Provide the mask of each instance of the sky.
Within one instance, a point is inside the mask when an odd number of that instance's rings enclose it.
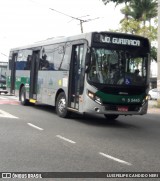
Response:
[[[0,31],[0,61],[8,61],[9,49],[13,48],[34,43],[49,38],[63,36],[68,36],[77,34],[81,34],[80,21],[76,20],[52,10],[53,9],[68,15],[74,17],[85,20],[91,20],[83,24],[84,33],[94,31],[107,31],[112,29],[116,29],[119,27],[119,23],[123,16],[120,12],[120,6],[115,7],[115,4],[111,3],[104,5],[101,0],[0,0],[0,22],[1,26]]]

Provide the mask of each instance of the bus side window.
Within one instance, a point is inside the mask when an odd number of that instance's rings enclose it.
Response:
[[[49,63],[47,59],[47,55],[45,53],[42,57],[41,61],[40,59],[41,69],[44,70],[48,70],[49,68]]]
[[[10,71],[12,67],[12,52],[10,52],[9,57],[9,62],[8,67]]]
[[[28,55],[26,65],[25,70],[30,70],[32,57],[31,55]]]
[[[72,48],[71,43],[67,43],[65,47],[65,54],[61,65],[60,70],[69,70],[71,55],[71,46]]]
[[[31,63],[31,59],[32,57],[31,58],[32,52],[32,50],[26,50],[28,49],[24,50],[18,52],[18,56],[16,64],[16,70],[30,70]]]
[[[24,68],[26,65],[26,61],[24,59],[23,51],[20,51],[19,50],[17,59],[16,64],[16,70],[24,70]]]
[[[59,70],[60,68],[64,57],[64,53],[63,48],[62,50],[63,45],[55,45],[54,52],[54,62],[55,70]]]
[[[39,69],[42,70],[59,70],[60,67],[64,56],[63,45],[64,44],[57,45],[59,44],[54,44],[56,45],[50,45],[44,46],[42,52],[42,56],[40,60],[40,65]]]
[[[42,58],[41,56],[40,61],[39,70],[52,70],[56,69],[54,67],[54,59],[53,61],[54,56],[54,52],[53,45],[51,45],[43,47],[42,54]]]

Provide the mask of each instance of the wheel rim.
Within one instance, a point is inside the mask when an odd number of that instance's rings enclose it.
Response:
[[[60,113],[63,113],[66,109],[66,101],[64,97],[60,99],[58,105],[58,109]]]

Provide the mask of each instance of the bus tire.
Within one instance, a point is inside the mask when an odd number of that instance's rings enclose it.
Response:
[[[56,102],[56,113],[57,113],[59,117],[65,118],[69,117],[70,113],[67,109],[66,98],[66,96],[64,92],[61,92],[58,96]]]
[[[24,86],[21,88],[20,95],[20,101],[22,105],[27,105],[28,104],[28,100],[26,98],[26,90]]]
[[[104,115],[106,119],[106,120],[111,121],[116,120],[114,119],[118,118],[119,115],[109,114],[104,114]]]

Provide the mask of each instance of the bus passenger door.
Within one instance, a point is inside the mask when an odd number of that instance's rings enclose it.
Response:
[[[70,108],[77,109],[78,111],[79,107],[79,96],[81,92],[82,87],[81,82],[82,84],[82,77],[84,73],[82,73],[82,69],[84,62],[83,64],[84,54],[84,45],[82,44],[80,45],[74,45],[72,48],[72,54],[70,68],[69,83],[68,100],[68,105]]]
[[[16,74],[16,62],[18,57],[18,53],[14,53],[12,56],[11,67],[11,81],[10,79],[11,82],[10,93],[13,94],[15,93],[15,88]]]
[[[30,77],[30,89],[29,98],[32,99],[36,100],[37,98],[37,88],[38,76],[39,62],[40,56],[40,52],[38,49],[37,51],[33,51],[31,64]]]

